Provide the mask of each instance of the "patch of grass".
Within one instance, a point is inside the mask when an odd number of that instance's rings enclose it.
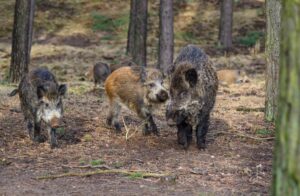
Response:
[[[79,161],[80,166],[81,165],[85,165],[85,160],[81,159]]]
[[[254,132],[259,135],[265,135],[263,136],[268,135],[269,135],[273,133],[273,131],[271,130],[263,129],[259,129]]]
[[[92,28],[94,31],[103,31],[112,32],[125,30],[128,25],[129,21],[129,19],[128,15],[124,15],[117,18],[114,18],[103,15],[96,13],[92,13],[92,17],[93,21]]]
[[[196,43],[198,42],[198,38],[200,37],[198,37],[192,32],[177,32],[179,33],[175,33],[175,39],[181,40],[184,41],[191,43]]]
[[[96,159],[98,160],[93,160],[89,163],[93,166],[96,166],[101,165],[105,163],[106,162],[100,159]]]
[[[71,94],[80,95],[85,94],[88,90],[88,86],[84,86],[80,85],[82,86],[78,86],[70,87],[68,90],[68,92]]]
[[[143,178],[143,174],[140,172],[135,172],[133,173],[128,176],[129,178],[134,180],[135,179],[139,179]]]
[[[60,127],[56,129],[57,134],[62,135],[66,134],[65,133],[65,131],[64,127]]]
[[[252,31],[254,32],[250,32],[246,34],[246,36],[238,38],[238,43],[247,47],[253,47],[257,42],[258,41],[264,36],[264,33],[259,31]]]
[[[116,162],[111,165],[116,168],[120,168],[125,165],[123,164],[125,163],[120,162]]]
[[[88,134],[85,134],[83,137],[83,141],[85,142],[89,142],[93,140],[92,135]]]

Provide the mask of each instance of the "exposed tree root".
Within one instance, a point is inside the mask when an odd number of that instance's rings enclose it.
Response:
[[[156,178],[166,177],[170,175],[169,174],[163,173],[154,173],[142,171],[136,171],[124,170],[113,169],[109,170],[98,170],[90,172],[80,173],[72,172],[54,175],[49,175],[37,177],[36,179],[40,180],[43,179],[53,179],[67,177],[75,176],[82,177],[88,177],[93,175],[102,174],[122,174],[128,176],[137,176],[141,178],[153,177]]]

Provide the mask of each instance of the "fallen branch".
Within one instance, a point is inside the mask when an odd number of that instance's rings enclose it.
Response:
[[[274,137],[263,137],[265,138],[256,137],[241,133],[242,132],[232,132],[218,131],[220,132],[216,132],[215,135],[220,134],[226,134],[238,136],[247,138],[255,140],[272,140],[276,138]]]
[[[54,175],[49,175],[37,177],[36,179],[40,180],[43,179],[55,179],[59,178],[76,176],[81,177],[88,177],[93,175],[102,174],[122,174],[128,176],[133,176],[138,174],[141,178],[153,177],[155,178],[166,177],[170,175],[168,174],[164,174],[147,172],[143,171],[138,171],[131,170],[133,171],[125,170],[111,169],[113,170],[99,170],[91,172],[81,173],[72,172]]]
[[[96,166],[90,165],[85,165],[77,166],[73,165],[75,166],[69,165],[62,165],[63,168],[73,168],[88,169],[97,169],[108,170],[112,168],[106,165],[94,165]]]

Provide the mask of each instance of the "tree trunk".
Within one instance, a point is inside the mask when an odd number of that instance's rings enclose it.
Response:
[[[133,60],[137,65],[146,66],[146,55],[147,51],[146,49],[147,43],[146,45],[147,35],[147,21],[148,1],[146,0],[136,0],[136,8],[136,14],[134,28],[135,29],[134,36],[133,45],[134,43],[133,50],[133,55],[132,53]]]
[[[273,195],[300,195],[300,116],[300,54],[299,56],[300,48],[300,5],[298,0],[287,0],[282,2],[281,38],[280,71],[278,114],[278,118],[276,118],[276,134],[275,157],[273,172]]]
[[[173,62],[174,41],[173,30],[173,0],[160,0],[160,26],[159,47],[159,53],[158,55],[159,59],[158,64],[158,68],[162,70],[165,74],[167,70],[167,69]]]
[[[134,44],[135,31],[135,27],[136,11],[136,0],[131,0],[130,11],[130,18],[128,31],[127,42],[127,46],[126,53],[131,56],[132,56],[134,47],[133,42]]]
[[[219,36],[219,41],[222,47],[227,50],[231,48],[232,48],[232,33],[233,15],[233,0],[222,0],[220,10],[221,14],[220,17]]]
[[[280,0],[267,0],[266,3],[267,28],[266,45],[266,58],[267,62],[266,77],[266,91],[265,112],[265,116],[266,120],[270,121],[274,121],[277,113],[278,86],[279,80],[279,66],[280,44],[280,20],[281,4]]]
[[[22,77],[22,76],[28,72],[28,67],[30,60],[30,55],[32,38],[34,11],[35,0],[16,0],[15,7],[14,23],[12,39],[11,65],[10,68],[10,82],[18,82]]]

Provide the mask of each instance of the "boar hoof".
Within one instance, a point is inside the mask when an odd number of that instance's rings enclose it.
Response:
[[[120,134],[122,132],[121,127],[119,123],[114,123],[115,131],[116,134]]]
[[[147,125],[143,130],[143,135],[145,135],[146,136],[151,134],[151,129],[150,131]]]
[[[56,143],[51,143],[51,149],[57,148],[58,146],[58,144]]]
[[[112,124],[112,118],[107,118],[106,123],[107,125],[111,126]]]
[[[37,135],[34,139],[35,142],[42,143],[46,141],[48,139],[44,136],[40,135],[38,137]]]
[[[202,142],[197,142],[197,146],[199,150],[205,150],[206,148],[206,146],[205,141],[200,141]]]

